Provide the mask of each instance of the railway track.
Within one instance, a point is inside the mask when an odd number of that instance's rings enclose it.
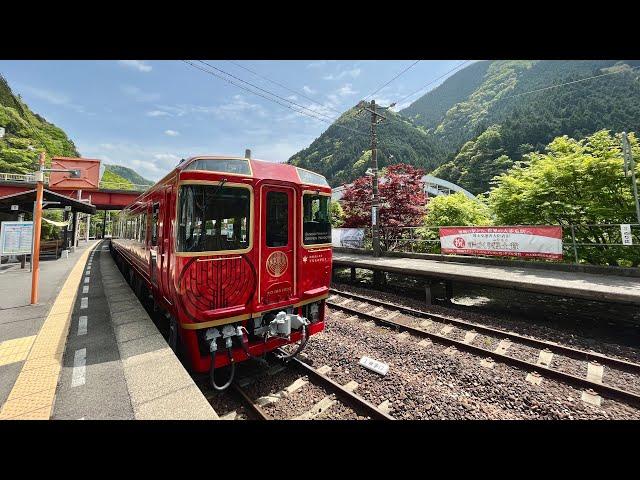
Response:
[[[413,308],[334,289],[331,289],[331,294],[327,302],[329,306],[358,318],[367,320],[437,342],[464,351],[526,370],[529,374],[526,378],[532,383],[537,383],[543,377],[559,380],[584,389],[582,399],[590,403],[601,403],[600,395],[607,395],[640,408],[640,394],[611,384],[604,382],[604,365],[615,371],[628,373],[640,377],[640,364],[635,363],[594,352],[571,347],[461,320],[421,311]],[[575,361],[586,362],[587,372],[585,377],[550,367],[554,359],[569,358]],[[524,346],[538,352],[536,363],[506,353],[514,346]],[[474,343],[480,334],[500,340],[497,348],[490,349]]]
[[[311,420],[318,417],[339,402],[347,406],[358,414],[376,420],[394,420],[394,418],[382,409],[370,403],[355,392],[358,386],[356,382],[351,381],[344,385],[339,384],[325,374],[331,370],[327,365],[316,369],[299,359],[293,358],[285,365],[280,361],[269,369],[274,372],[279,372],[278,365],[284,370],[294,370],[300,374],[291,384],[275,393],[253,399],[247,391],[246,387],[269,371],[264,370],[260,373],[237,379],[230,388],[232,392],[253,419],[260,420],[281,420],[285,419],[298,420]],[[325,395],[311,407],[284,417],[271,415],[265,407],[288,397],[304,387],[309,383],[318,386],[324,391]],[[230,415],[224,415],[223,419],[241,419],[234,410]],[[212,392],[205,391],[205,395],[211,402],[216,394]]]

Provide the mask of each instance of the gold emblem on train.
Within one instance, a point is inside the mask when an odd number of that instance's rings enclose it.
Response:
[[[279,277],[283,275],[286,271],[288,267],[288,259],[286,254],[280,251],[275,251],[267,257],[266,266],[267,270],[270,275],[274,277]]]

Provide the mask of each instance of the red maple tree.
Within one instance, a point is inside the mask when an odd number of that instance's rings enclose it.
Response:
[[[427,196],[424,191],[424,183],[422,179],[425,171],[406,164],[396,164],[387,167],[379,181],[379,191],[380,203],[378,219],[381,232],[382,247],[391,251],[402,233],[402,227],[421,225],[426,211]],[[343,227],[352,228],[371,227],[372,178],[366,176],[357,179],[345,189],[341,202],[344,212],[345,221]]]

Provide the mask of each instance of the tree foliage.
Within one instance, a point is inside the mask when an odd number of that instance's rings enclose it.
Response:
[[[487,200],[499,224],[552,224],[565,226],[565,242],[571,242],[570,225],[635,223],[635,208],[630,177],[624,176],[620,134],[613,135],[607,130],[601,130],[581,140],[577,140],[564,136],[556,138],[549,144],[545,153],[531,153],[525,156],[525,160],[517,163],[507,172],[498,176]],[[640,259],[638,249],[611,247],[581,248],[580,254],[583,259],[592,263],[618,263],[626,258],[636,264]],[[620,243],[620,231],[616,224],[615,228],[599,227],[576,227],[576,243]],[[640,149],[636,136],[630,133],[629,137],[634,158],[640,159]],[[640,173],[636,162],[636,171]]]
[[[37,166],[39,152],[45,149],[48,165],[52,156],[62,156],[79,157],[75,146],[62,130],[47,121],[39,115],[32,112],[19,96],[13,94],[6,80],[0,74],[0,127],[5,127],[5,137],[0,139],[0,172],[15,173],[29,173],[34,171]]]
[[[402,227],[419,225],[425,213],[426,196],[424,192],[424,185],[421,179],[425,171],[406,164],[396,164],[388,167],[382,172],[379,184],[379,194],[381,201],[379,210],[378,221],[381,231],[381,241],[382,247],[392,251],[395,247],[402,233]],[[371,223],[372,178],[366,176],[357,179],[346,189],[341,201],[343,206],[345,218],[344,227],[369,227]]]
[[[425,218],[424,224],[430,226],[474,226],[491,225],[492,223],[490,211],[487,205],[480,199],[474,200],[469,198],[461,192],[456,192],[455,194],[438,196],[431,198],[427,206],[427,214]]]

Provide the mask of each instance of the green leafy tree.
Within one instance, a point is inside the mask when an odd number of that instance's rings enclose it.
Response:
[[[341,227],[344,223],[344,219],[345,215],[341,205],[335,201],[330,202],[330,219],[332,227],[337,228]]]
[[[492,224],[490,212],[488,206],[480,199],[473,200],[460,192],[454,194],[438,196],[431,199],[428,204],[424,223],[428,226],[471,226],[490,225]]]
[[[565,244],[571,242],[570,225],[575,225],[576,243],[620,243],[619,227],[588,227],[583,225],[613,223],[635,223],[635,209],[630,178],[624,176],[620,134],[613,135],[607,130],[602,130],[581,140],[576,140],[566,136],[558,137],[549,144],[545,153],[531,153],[507,172],[495,178],[495,185],[487,199],[498,223],[511,225],[520,224],[546,224],[563,225],[565,234]],[[580,248],[580,256],[585,262],[611,264],[637,264],[640,259],[639,249],[611,246]],[[629,137],[634,158],[640,159],[640,149],[636,136],[630,133]]]

